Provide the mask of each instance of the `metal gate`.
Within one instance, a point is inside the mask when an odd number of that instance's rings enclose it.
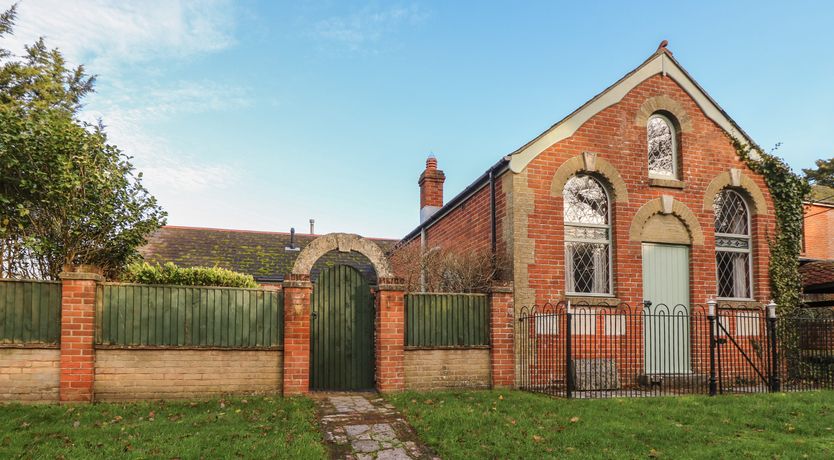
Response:
[[[765,311],[759,310],[718,308],[714,336],[717,379],[717,393],[738,393],[767,392],[773,390],[775,385],[775,333],[772,321],[768,322]]]
[[[311,390],[364,390],[374,388],[374,299],[371,293],[370,287],[361,272],[350,266],[339,265],[322,270],[315,284],[312,295],[310,334],[311,339],[310,386]]]

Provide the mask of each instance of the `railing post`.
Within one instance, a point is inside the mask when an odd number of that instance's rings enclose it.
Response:
[[[566,381],[566,398],[572,398],[574,386],[573,377],[571,355],[572,318],[573,314],[571,310],[571,304],[569,299],[566,308],[566,318],[565,359]]]
[[[715,299],[711,298],[707,301],[708,309],[709,335],[710,365],[709,378],[709,395],[714,397],[717,393],[716,370],[716,340],[715,336],[716,308],[717,303]]]
[[[781,384],[779,376],[778,363],[777,340],[777,332],[776,323],[777,319],[776,310],[776,304],[772,299],[766,307],[767,309],[768,335],[770,343],[771,366],[770,373],[770,390],[773,392],[779,392],[781,389]]]

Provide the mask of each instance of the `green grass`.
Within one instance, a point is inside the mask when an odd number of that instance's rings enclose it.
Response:
[[[51,405],[0,405],[0,458],[99,458],[103,459],[122,458],[290,458],[295,459],[324,458],[325,450],[315,423],[315,409],[312,401],[305,398],[252,397],[193,402],[160,402],[63,406]]]
[[[592,400],[569,400],[516,391],[406,393],[388,396],[389,400],[403,412],[425,442],[445,459],[482,458],[785,458],[834,458],[834,392],[821,392],[710,397],[704,396]]]

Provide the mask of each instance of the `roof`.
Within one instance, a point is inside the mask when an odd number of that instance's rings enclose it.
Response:
[[[808,201],[812,203],[819,203],[829,205],[834,205],[834,188],[830,187],[819,185],[812,186]]]
[[[285,275],[290,273],[293,265],[301,250],[320,235],[295,233],[295,245],[298,250],[288,250],[291,238],[290,233],[191,227],[164,226],[149,237],[147,243],[138,250],[145,260],[150,263],[163,263],[171,262],[184,267],[206,266],[211,267],[216,266],[251,275],[258,281],[282,281]],[[322,266],[341,264],[351,265],[363,272],[371,280],[375,280],[376,276],[371,263],[362,255],[356,252],[342,253],[334,251],[325,255],[316,263],[311,274],[314,278]],[[384,252],[388,252],[397,240],[371,238]]]
[[[579,108],[528,143],[510,154],[510,169],[518,174],[535,158],[545,150],[554,144],[573,135],[585,122],[601,111],[621,101],[629,91],[650,77],[659,74],[672,78],[693,98],[707,117],[711,119],[730,135],[754,147],[757,146],[740,127],[706,92],[672,56],[663,43],[657,51],[639,66]]]
[[[834,288],[834,260],[816,260],[801,265],[799,269],[802,279],[803,286],[806,293],[812,293],[826,291],[831,292]]]

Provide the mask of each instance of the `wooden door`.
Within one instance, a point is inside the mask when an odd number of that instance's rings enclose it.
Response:
[[[643,279],[643,299],[651,302],[651,306],[644,311],[646,374],[674,374],[689,373],[691,369],[690,363],[689,268],[689,246],[643,243],[642,247]]]

